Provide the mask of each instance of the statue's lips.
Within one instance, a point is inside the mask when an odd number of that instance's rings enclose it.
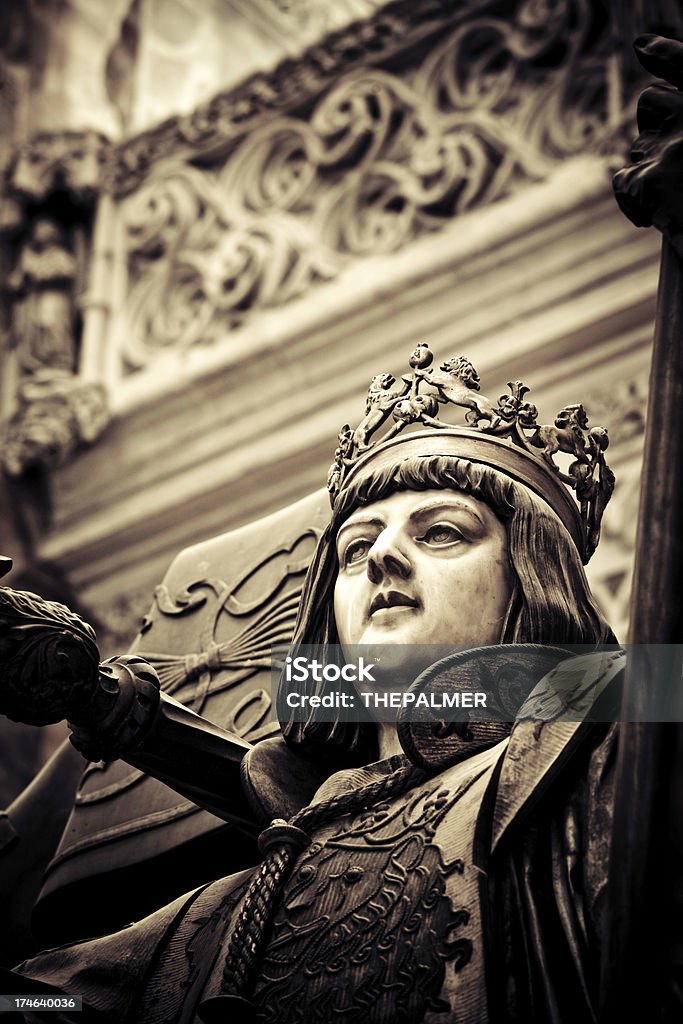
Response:
[[[369,617],[373,617],[374,613],[382,610],[394,608],[416,608],[420,605],[416,599],[398,591],[392,590],[390,591],[377,593],[371,602],[369,609]]]

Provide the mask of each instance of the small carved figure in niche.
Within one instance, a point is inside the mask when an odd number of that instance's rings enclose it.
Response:
[[[66,233],[55,220],[42,216],[34,222],[20,252],[16,266],[9,280],[10,289],[15,295],[12,327],[13,343],[18,352],[20,365],[24,372],[32,373],[40,369],[64,370],[71,373],[75,371],[74,304],[73,290],[77,272],[77,261],[69,246]]]

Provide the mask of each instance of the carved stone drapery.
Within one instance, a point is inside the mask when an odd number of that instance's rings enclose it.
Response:
[[[335,276],[354,259],[396,251],[420,235],[441,228],[462,212],[505,196],[520,185],[545,178],[565,157],[588,151],[607,154],[620,152],[623,112],[610,88],[614,80],[614,45],[596,6],[580,0],[534,3],[520,0],[513,11],[496,3],[388,5],[373,19],[333,35],[294,64],[287,62],[270,76],[258,75],[230,94],[119,148],[113,164],[114,187],[121,196],[129,276],[126,329],[122,361],[128,372],[148,365],[160,350],[211,343],[242,323],[254,310],[278,305]]]
[[[14,351],[17,380],[13,409],[3,429],[1,464],[7,473],[16,477],[32,466],[52,467],[64,463],[82,443],[94,441],[108,421],[106,394],[101,384],[85,382],[78,377],[78,298],[84,287],[89,251],[89,237],[95,202],[99,194],[108,143],[98,132],[39,133],[20,147],[6,168],[3,195],[2,243],[12,268],[6,283],[7,327],[3,337],[5,356]]]

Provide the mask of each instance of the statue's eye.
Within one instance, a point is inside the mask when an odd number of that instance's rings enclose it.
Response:
[[[460,530],[451,524],[445,523],[438,523],[431,526],[418,540],[431,546],[442,547],[453,545],[463,540],[463,536]]]
[[[343,566],[352,566],[363,562],[364,561],[371,546],[372,541],[362,538],[358,538],[350,542],[346,547],[343,553],[342,562]]]

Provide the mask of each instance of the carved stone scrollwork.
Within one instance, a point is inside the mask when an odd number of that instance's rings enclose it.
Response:
[[[418,5],[411,0],[400,0],[391,5],[391,12],[380,11],[375,18],[357,21],[341,31],[333,32],[311,47],[297,60],[285,60],[271,73],[255,73],[236,88],[218,94],[189,114],[170,119],[122,144],[114,155],[111,171],[112,188],[120,195],[128,194],[137,188],[157,162],[182,153],[189,155],[226,146],[256,129],[265,121],[315,97],[352,66],[391,56],[404,47],[410,36],[440,29],[452,13],[453,0],[424,0]],[[480,0],[461,5],[463,10],[481,6]]]
[[[172,595],[164,585],[155,589],[155,606],[163,616],[180,617],[196,613],[212,599],[210,622],[200,633],[201,649],[181,654],[168,654],[144,648],[144,657],[156,670],[163,690],[201,714],[207,701],[225,690],[233,690],[260,670],[267,670],[271,667],[272,647],[290,643],[301,595],[301,584],[282,590],[290,578],[302,576],[308,565],[307,547],[315,543],[319,535],[319,530],[307,529],[290,543],[279,544],[253,564],[249,564],[239,576],[229,584],[217,578],[209,577],[193,581],[183,590]],[[259,689],[242,696],[232,709],[228,729],[253,741],[272,731],[266,717],[271,703],[270,696],[265,690]],[[226,619],[233,625],[229,639],[216,639]],[[152,624],[152,618],[148,616],[140,633],[145,636]]]
[[[318,70],[318,96],[308,114],[284,113],[280,79],[294,69],[284,66],[267,81],[259,76],[205,110],[205,134],[199,132],[199,110],[189,131],[176,124],[175,159],[160,161],[143,182],[137,170],[126,176],[121,167],[137,152],[130,146],[118,152],[119,189],[130,193],[122,208],[129,262],[128,341],[122,358],[130,371],[147,365],[160,349],[210,343],[244,321],[255,309],[279,305],[338,274],[354,258],[396,251],[420,235],[440,228],[462,212],[505,196],[521,184],[544,178],[565,156],[587,151],[622,150],[618,127],[609,116],[609,37],[596,31],[590,5],[580,0],[532,3],[523,0],[503,19],[490,4],[457,8],[438,4],[444,32],[418,63],[407,47],[437,16],[434,5],[414,5],[421,13],[395,5],[362,28],[366,33],[387,23],[396,48],[396,23],[405,20],[401,70],[372,65],[386,55],[381,45],[376,56],[365,52],[365,64],[340,75],[322,96],[329,79]],[[237,104],[242,96],[246,121],[254,113],[242,93],[259,86],[261,109],[272,112],[237,141]],[[174,148],[165,134],[145,139],[171,156]],[[219,160],[204,153],[209,141],[229,153]],[[298,101],[314,88],[299,81]],[[312,67],[310,50],[295,70]]]

